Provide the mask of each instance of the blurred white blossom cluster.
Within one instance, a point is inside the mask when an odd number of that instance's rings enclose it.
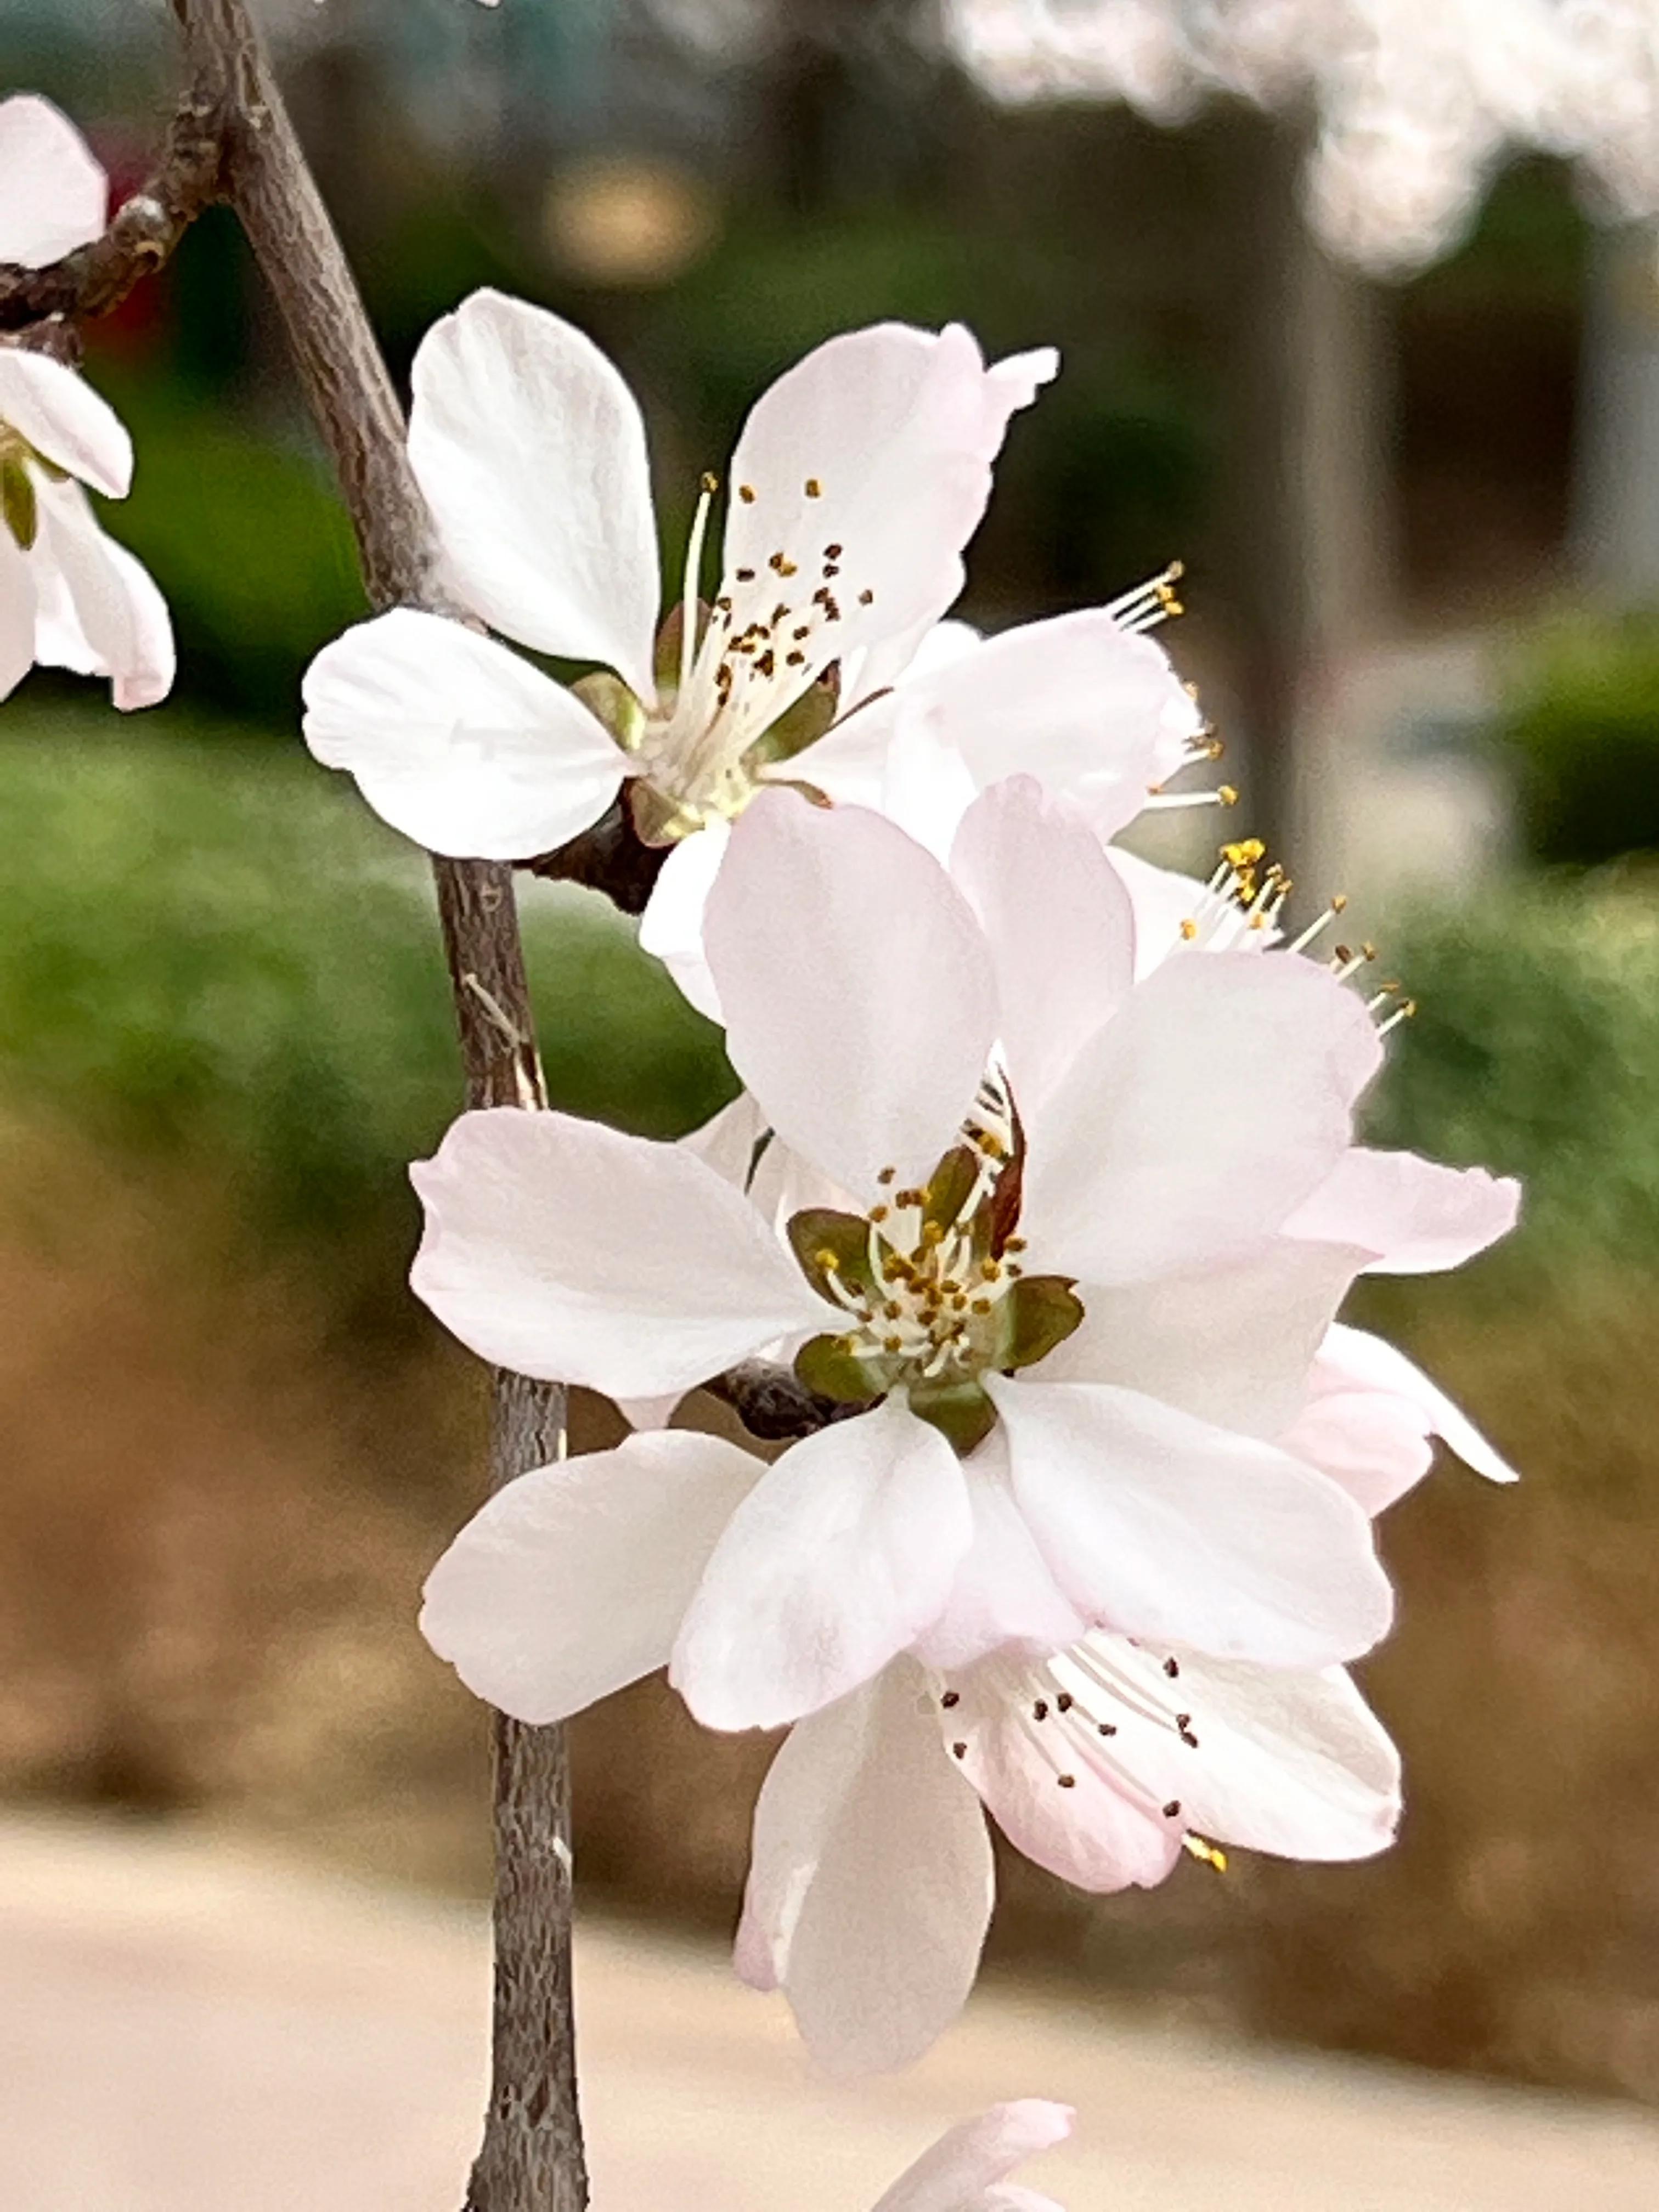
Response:
[[[1212,93],[1234,93],[1273,106],[1309,106],[1318,123],[1307,184],[1310,213],[1322,239],[1344,257],[1379,271],[1407,270],[1442,254],[1466,232],[1493,167],[1510,147],[1541,149],[1578,162],[1592,194],[1612,216],[1638,219],[1659,214],[1659,0],[945,0],[946,32],[956,54],[993,94],[1006,100],[1121,99],[1160,123],[1181,120]]]

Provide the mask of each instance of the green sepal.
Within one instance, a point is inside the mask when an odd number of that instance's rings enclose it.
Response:
[[[874,1285],[869,1251],[870,1225],[865,1218],[828,1208],[808,1208],[793,1215],[786,1231],[796,1258],[814,1290],[837,1304],[831,1277],[860,1293],[868,1293]]]
[[[805,1387],[818,1395],[840,1403],[870,1404],[885,1394],[889,1383],[848,1347],[848,1339],[827,1333],[808,1340],[798,1351],[794,1363],[795,1374]]]
[[[911,1412],[943,1434],[960,1457],[965,1457],[988,1437],[996,1422],[996,1407],[977,1381],[970,1380],[944,1386],[911,1386],[908,1395]]]
[[[27,551],[33,546],[38,533],[39,518],[37,495],[26,464],[19,458],[10,458],[0,463],[0,519],[21,550]]]
[[[965,1144],[956,1146],[939,1161],[923,1191],[923,1221],[947,1228],[957,1222],[980,1176],[980,1157],[973,1148]]]
[[[839,702],[839,666],[832,666],[763,732],[744,755],[744,765],[752,773],[794,757],[825,734],[836,718]]]
[[[574,695],[590,710],[622,748],[631,752],[638,749],[645,731],[647,718],[643,706],[627,684],[609,671],[596,671],[580,678],[570,687]]]
[[[1052,1275],[1025,1277],[1011,1285],[997,1309],[1003,1325],[995,1363],[1004,1371],[1025,1367],[1039,1362],[1076,1330],[1085,1316],[1085,1308],[1075,1294],[1074,1279]]]

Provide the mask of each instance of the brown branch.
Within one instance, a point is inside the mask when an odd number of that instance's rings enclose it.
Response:
[[[376,610],[402,603],[453,614],[438,581],[438,556],[429,519],[407,463],[402,414],[352,274],[292,127],[244,0],[173,0],[199,100],[219,125],[220,190],[239,215],[286,323],[301,384],[334,462],[358,539],[365,583]],[[468,2186],[467,2212],[583,2212],[588,2194],[576,2097],[570,1961],[571,1903],[568,1775],[562,1730],[528,1728],[497,1717],[495,1817],[497,1861],[492,2092],[483,2142]],[[434,868],[470,1104],[537,1104],[541,1085],[510,872],[496,864],[438,860]],[[557,1456],[562,1444],[563,1389],[499,1373],[494,1378],[493,1476],[496,1485]]]
[[[119,207],[101,236],[42,269],[0,263],[0,330],[14,331],[52,319],[78,319],[106,314],[118,304],[141,279],[163,266],[196,218],[219,197],[223,131],[216,87],[205,82],[185,94],[174,116],[163,155],[150,179]]]
[[[667,848],[647,845],[639,836],[625,799],[618,799],[598,822],[562,847],[521,864],[527,872],[548,879],[572,882],[605,893],[622,912],[634,915],[642,913],[667,856]]]
[[[766,1441],[793,1441],[870,1409],[867,1403],[842,1402],[825,1398],[808,1389],[788,1365],[751,1359],[710,1380],[703,1387],[709,1395],[732,1407],[751,1435]]]

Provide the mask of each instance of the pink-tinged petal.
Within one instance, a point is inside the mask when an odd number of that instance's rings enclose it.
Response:
[[[860,809],[817,809],[786,793],[763,793],[740,817],[706,912],[705,944],[726,1021],[728,1055],[780,1139],[849,1191],[872,1196],[884,1166],[923,1180],[954,1139],[981,1079],[996,1026],[995,986],[984,940],[970,909],[939,864],[893,825]]]
[[[1160,1802],[1127,1784],[1107,1761],[1092,1756],[1080,1730],[1052,1727],[1055,1715],[1036,1720],[1031,1669],[994,1661],[954,1679],[946,1694],[956,1701],[939,1716],[946,1744],[1008,1840],[1031,1861],[1087,1892],[1109,1894],[1130,1887],[1154,1887],[1169,1876],[1182,1853],[1182,1825],[1162,1812]]]
[[[1156,866],[1115,845],[1109,849],[1108,858],[1130,897],[1134,921],[1136,981],[1141,981],[1173,954],[1189,954],[1193,949],[1187,926],[1195,922],[1204,908],[1207,896],[1203,884],[1182,873]],[[1252,944],[1237,949],[1255,949]]]
[[[1181,768],[1201,718],[1160,648],[1151,638],[1126,633],[1105,610],[1085,610],[1008,630],[928,672],[907,675],[888,698],[862,711],[883,715],[897,732],[919,726],[933,730],[959,753],[978,789],[1023,773],[1075,803],[1100,837],[1114,836],[1143,810],[1151,787]]]
[[[111,408],[77,373],[45,355],[14,347],[0,347],[0,420],[23,438],[46,460],[113,499],[126,495],[133,471],[130,436]]]
[[[1275,1441],[1298,1418],[1308,1398],[1316,1356],[1365,1255],[1336,1246],[1304,1244],[1278,1237],[1243,1257],[1129,1286],[1079,1286],[1085,1316],[1079,1328],[1030,1373],[1039,1382],[1109,1383],[1136,1390],[1225,1427]]]
[[[1474,1471],[1492,1480],[1504,1483],[1518,1480],[1518,1474],[1446,1394],[1400,1351],[1380,1338],[1339,1323],[1329,1331],[1322,1351],[1320,1365],[1326,1377],[1353,1388],[1389,1394],[1413,1408],[1427,1432],[1438,1437]]]
[[[36,479],[38,536],[30,556],[39,594],[35,655],[42,664],[110,678],[114,705],[124,712],[158,704],[171,690],[177,664],[173,633],[167,605],[149,574],[130,552],[103,532],[83,490],[75,483],[52,483]]]
[[[1455,1268],[1510,1232],[1518,1217],[1521,1189],[1513,1178],[1495,1178],[1482,1168],[1456,1170],[1407,1152],[1386,1152],[1354,1147],[1285,1225],[1289,1237],[1364,1247],[1372,1273],[1414,1273]]]
[[[906,717],[896,710],[892,694],[862,708],[793,761],[781,763],[773,780],[803,780],[838,805],[866,806],[896,823],[936,858],[947,860],[957,829],[978,793],[968,766],[946,734],[925,720]]]
[[[763,394],[747,419],[733,456],[723,565],[726,590],[737,597],[736,627],[748,621],[748,593],[771,602],[781,577],[801,607],[823,579],[839,611],[823,659],[846,656],[927,626],[944,613],[963,588],[962,550],[977,526],[991,491],[991,468],[1013,413],[1029,404],[1058,366],[1052,354],[1020,356],[988,372],[975,339],[957,325],[939,334],[890,323],[835,337],[813,350]]]
[[[641,918],[639,940],[642,950],[662,962],[684,995],[696,1009],[717,1023],[721,1018],[720,1000],[703,949],[704,918],[708,900],[725,856],[730,835],[730,824],[720,819],[671,847]]]
[[[1421,1410],[1408,1401],[1374,1390],[1337,1386],[1317,1389],[1295,1422],[1276,1439],[1282,1449],[1331,1477],[1373,1518],[1414,1487],[1432,1467],[1434,1453]]]
[[[757,1987],[782,1987],[812,2057],[838,2074],[856,2074],[900,2067],[918,2059],[957,2014],[973,1984],[991,1909],[994,1871],[979,1800],[943,1750],[924,1681],[912,1664],[900,1662],[865,1689],[796,1727],[775,1758],[756,1807],[752,1861],[738,1944],[738,1970]]]
[[[924,621],[907,631],[883,640],[842,664],[841,704],[843,715],[906,676],[930,674],[976,647],[982,641],[981,634],[971,625],[957,618],[939,622]]]
[[[1044,2100],[1026,2099],[999,2105],[951,2130],[909,2167],[880,2199],[872,2212],[979,2212],[987,2202],[985,2192],[1027,2160],[1056,2146],[1070,2136],[1075,2117],[1073,2108]]]
[[[698,1129],[679,1140],[728,1182],[746,1193],[757,1211],[781,1236],[793,1214],[808,1207],[824,1207],[841,1212],[855,1211],[855,1203],[841,1187],[821,1175],[775,1137],[752,1097],[745,1091]]]
[[[793,1443],[762,1479],[717,1546],[676,1644],[670,1678],[702,1724],[724,1730],[775,1726],[823,1708],[873,1677],[939,1615],[974,1531],[961,1466],[944,1437],[896,1398]]]
[[[617,370],[587,337],[553,313],[491,290],[478,291],[431,329],[415,356],[409,456],[438,526],[450,568],[469,605],[495,628],[541,652],[608,665],[645,701],[654,697],[653,640],[659,601],[659,562],[644,427],[637,404]]]
[[[0,526],[0,701],[7,697],[33,666],[36,621],[36,590],[30,562],[5,529]]]
[[[467,858],[526,859],[553,849],[592,824],[608,808],[621,783],[626,758],[598,720],[571,693],[504,647],[457,623],[410,609],[398,609],[349,629],[316,656],[304,678],[305,739],[319,762],[350,772],[367,801],[390,824],[432,851]]]
[[[945,1610],[916,1641],[916,1654],[925,1665],[942,1672],[956,1672],[1006,1644],[1047,1652],[1072,1643],[1082,1635],[1088,1624],[1063,1593],[1040,1553],[1010,1487],[1006,1431],[1000,1425],[962,1465],[973,1522],[972,1541],[957,1571]]]
[[[1059,1761],[1092,1759],[1158,1810],[1174,1803],[1178,1827],[1217,1841],[1310,1861],[1346,1861],[1371,1856],[1392,1841],[1401,1812],[1401,1761],[1391,1741],[1341,1668],[1303,1671],[1218,1660],[1183,1647],[1174,1652],[1146,1650],[1120,1637],[1097,1635],[1056,1658],[1048,1672],[1050,1711],[1041,1729]],[[1109,1737],[1097,1732],[1101,1718],[1109,1721]]]
[[[76,128],[51,101],[26,93],[0,101],[0,261],[35,268],[45,267],[100,236],[105,227],[109,193],[105,173]]]
[[[1266,1443],[1205,1422],[1136,1392],[1103,1385],[1041,1383],[990,1377],[986,1383],[1007,1427],[1013,1493],[1058,1583],[1091,1624],[1154,1643],[1188,1643],[1215,1656],[1284,1667],[1318,1667],[1359,1656],[1387,1633],[1393,1594],[1375,1552],[1368,1517],[1336,1484]]]
[[[617,1448],[536,1469],[504,1486],[458,1535],[428,1577],[420,1625],[428,1642],[477,1695],[527,1723],[559,1721],[665,1663],[682,1617],[720,1534],[763,1469],[752,1456],[720,1438],[674,1431],[631,1437]]]
[[[790,1330],[824,1327],[830,1315],[744,1198],[683,1147],[638,1139],[561,1114],[500,1109],[466,1113],[449,1130],[435,1158],[410,1170],[428,1219],[410,1279],[415,1291],[460,1340],[486,1360],[532,1376],[572,1381],[615,1397],[650,1397],[690,1389]]]
[[[1075,1058],[1061,1085],[1027,1123],[1029,1146],[1021,1227],[1043,1265],[1100,1284],[1133,1282],[1243,1254],[1285,1220],[1334,1169],[1351,1139],[1352,1102],[1381,1061],[1375,1030],[1358,999],[1307,960],[1225,952],[1170,961],[1135,987],[1120,1012]]]
[[[1020,775],[993,786],[965,815],[951,850],[951,872],[982,924],[999,986],[999,1039],[1020,1112],[1033,1116],[1057,1086],[1084,1044],[1117,1009],[1133,979],[1133,921],[1129,902],[1097,837],[1070,804],[1049,796],[1032,777]]]

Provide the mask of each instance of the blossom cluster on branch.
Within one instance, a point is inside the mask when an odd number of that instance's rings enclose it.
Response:
[[[617,823],[653,872],[641,941],[722,1030],[738,1095],[702,1130],[664,1144],[547,1110],[471,1110],[412,1172],[426,1218],[413,1288],[458,1339],[498,1367],[611,1396],[633,1428],[618,1448],[532,1468],[495,1494],[432,1570],[421,1626],[473,1691],[522,1723],[555,1723],[659,1668],[709,1729],[789,1729],[760,1797],[735,1962],[750,1984],[783,1990],[813,2054],[844,2072],[907,2063],[945,2030],[972,1987],[993,1903],[988,1816],[1029,1857],[1090,1892],[1155,1886],[1187,1856],[1222,1868],[1227,1847],[1341,1862],[1384,1849],[1401,1808],[1399,1757],[1346,1670],[1388,1633],[1393,1606],[1373,1520],[1428,1471],[1435,1438],[1493,1481],[1512,1472],[1460,1411],[1396,1349],[1338,1318],[1358,1276],[1454,1268],[1514,1224],[1515,1184],[1359,1143],[1356,1115],[1409,1004],[1334,937],[1340,899],[1289,933],[1289,880],[1251,839],[1228,841],[1201,881],[1151,866],[1119,841],[1147,809],[1231,804],[1204,776],[1218,749],[1154,631],[1178,606],[1174,569],[1117,600],[983,637],[951,615],[1006,437],[1059,369],[1048,348],[988,364],[969,331],[882,325],[830,338],[756,401],[724,477],[702,479],[682,574],[664,610],[645,423],[622,376],[586,336],[544,309],[483,291],[439,323],[416,356],[408,444],[457,616],[394,607],[328,644],[305,679],[305,738],[393,826],[437,854],[529,864]],[[40,659],[111,677],[118,705],[159,698],[172,676],[171,636],[155,586],[98,528],[80,485],[125,491],[131,448],[103,402],[25,333],[0,349],[0,690]],[[40,266],[98,234],[103,176],[57,111],[24,96],[0,105],[0,257]],[[1067,2130],[1061,2108],[1027,2101],[966,2123],[893,2187],[878,2212],[1044,2212],[1006,2173]],[[756,1370],[793,1378],[805,1418],[777,1456],[675,1419],[700,1385],[731,1397]]]

